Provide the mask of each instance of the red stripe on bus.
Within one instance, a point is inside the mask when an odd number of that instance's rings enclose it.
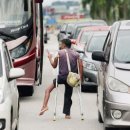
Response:
[[[22,58],[18,61],[14,61],[14,67],[18,67],[28,63],[36,58],[36,53],[34,53],[30,55]]]

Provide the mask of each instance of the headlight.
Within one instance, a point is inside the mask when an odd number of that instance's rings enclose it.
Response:
[[[83,61],[83,67],[87,68],[89,70],[97,71],[97,69],[95,65],[96,64],[94,64],[90,62]]]
[[[27,39],[26,41],[17,47],[13,49],[10,51],[11,55],[11,57],[15,59],[20,57],[26,54],[29,48],[29,43],[30,43]]]
[[[128,86],[127,85],[123,83],[118,80],[111,77],[108,79],[108,85],[110,89],[117,92],[128,93]]]
[[[0,104],[4,102],[4,98],[3,91],[0,90]]]

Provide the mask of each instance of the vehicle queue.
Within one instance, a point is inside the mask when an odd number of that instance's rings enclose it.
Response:
[[[130,20],[116,22],[111,26],[106,26],[105,21],[99,20],[96,24],[95,20],[91,20],[93,21],[86,22],[86,24],[80,22],[72,23],[65,23],[61,28],[58,35],[58,40],[64,38],[62,37],[67,37],[71,39],[72,45],[72,49],[76,50],[79,53],[83,63],[84,72],[83,74],[82,90],[84,90],[83,88],[88,88],[88,87],[92,89],[97,88],[97,98],[98,116],[98,120],[100,123],[104,123],[104,130],[110,130],[113,128],[120,128],[130,127],[130,104],[129,100],[130,96],[130,84],[129,80],[130,62],[130,45],[129,41],[130,29]],[[73,34],[77,34],[77,36],[73,38]],[[70,29],[72,31],[66,31]]]

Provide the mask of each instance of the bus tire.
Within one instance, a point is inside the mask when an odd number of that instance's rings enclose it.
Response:
[[[32,96],[34,92],[34,87],[32,86],[18,86],[19,96],[21,97]]]

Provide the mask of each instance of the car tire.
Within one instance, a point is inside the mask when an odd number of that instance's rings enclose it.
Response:
[[[98,119],[99,123],[103,123],[103,122],[100,112],[98,110]]]

